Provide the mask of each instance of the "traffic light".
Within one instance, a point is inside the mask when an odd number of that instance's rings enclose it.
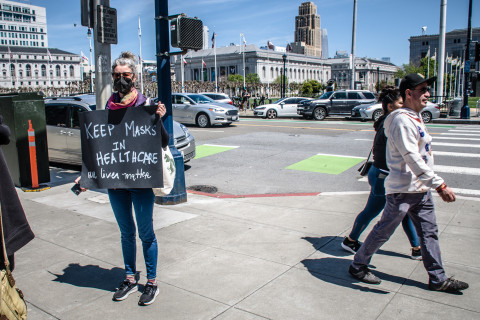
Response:
[[[196,18],[190,18],[181,16],[172,20],[170,29],[171,31],[171,43],[172,47],[182,48],[182,50],[187,49],[199,50],[203,49],[203,22]]]
[[[480,42],[476,42],[475,47],[475,62],[480,61]]]

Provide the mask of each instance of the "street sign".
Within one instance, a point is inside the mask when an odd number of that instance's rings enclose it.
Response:
[[[97,38],[100,43],[114,44],[118,44],[117,37],[117,12],[115,8],[111,8],[107,6],[101,5],[97,5]]]

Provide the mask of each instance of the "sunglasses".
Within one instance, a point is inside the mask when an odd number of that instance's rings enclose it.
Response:
[[[424,87],[417,89],[409,89],[413,91],[419,90],[417,91],[419,91],[423,94],[427,92],[430,92],[431,90],[431,88],[427,86],[428,87]]]
[[[121,73],[113,72],[112,75],[113,78],[117,79],[121,77],[128,78],[132,77],[133,73],[131,72],[123,72]]]

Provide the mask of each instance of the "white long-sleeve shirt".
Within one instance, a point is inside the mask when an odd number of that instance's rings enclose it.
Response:
[[[415,193],[426,192],[431,188],[437,188],[445,181],[433,172],[434,160],[431,145],[432,138],[429,134],[421,117],[418,113],[410,109],[404,107],[396,110],[389,115],[386,119],[384,125],[387,138],[387,145],[386,158],[390,173],[385,181],[386,194],[399,193]]]

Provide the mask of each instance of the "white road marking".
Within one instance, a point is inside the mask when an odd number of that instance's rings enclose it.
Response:
[[[463,167],[451,166],[438,165],[434,165],[434,171],[437,172],[441,172],[459,174],[476,175],[480,175],[480,168]]]
[[[480,134],[480,131],[470,130],[458,130],[452,129],[447,131],[452,132],[468,133],[476,133]]]
[[[456,188],[452,188],[453,192],[457,194],[471,195],[480,196],[480,190],[468,189]]]
[[[445,156],[462,157],[469,158],[480,158],[480,154],[470,153],[459,153],[455,152],[437,151],[433,151],[433,153],[436,157],[438,155]]]
[[[455,140],[472,141],[480,141],[480,138],[475,138],[457,137],[450,137],[440,136],[433,139],[438,140]]]
[[[368,141],[372,142],[374,140],[370,139],[354,139],[357,141]]]
[[[365,159],[365,157],[360,157],[347,155],[343,155],[329,154],[323,154],[320,153],[316,155],[324,156],[328,156],[341,157],[352,158]]]
[[[468,144],[452,143],[434,142],[433,141],[432,145],[437,146],[443,146],[460,147],[478,148],[480,148],[480,144],[476,145],[477,144]]]
[[[475,134],[459,133],[442,133],[439,135],[451,135],[456,136],[454,135],[459,136],[479,136],[479,134]],[[436,139],[439,136],[435,136]]]
[[[188,130],[191,132],[205,132],[224,133],[225,131],[209,130],[192,129],[191,129]]]
[[[239,146],[230,146],[222,145],[206,144],[202,144],[205,146],[220,147],[235,148],[239,148]]]

